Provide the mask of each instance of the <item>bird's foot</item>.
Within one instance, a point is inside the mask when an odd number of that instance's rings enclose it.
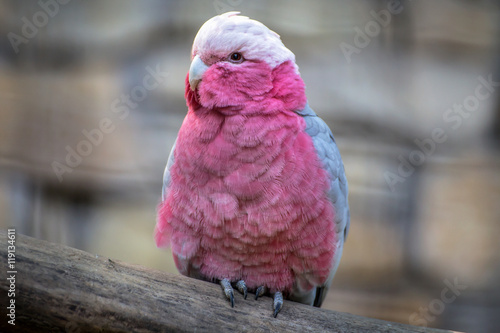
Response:
[[[259,299],[257,298],[264,295],[266,291],[266,287],[265,286],[261,286],[257,288],[255,295],[255,300]]]
[[[230,301],[231,305],[231,307],[234,307],[234,292],[233,288],[229,279],[221,279],[220,284],[224,293],[225,297]],[[237,289],[244,297],[245,300],[247,297],[248,292],[247,287],[244,281],[240,279],[235,285]]]
[[[275,319],[283,306],[283,296],[281,292],[276,292],[274,295],[274,299],[273,306],[274,311],[273,315]]]
[[[247,287],[244,281],[245,280],[241,280],[236,283],[236,287],[239,291],[242,295],[243,294],[245,300],[247,297]]]
[[[224,279],[220,281],[220,284],[223,290],[225,297],[230,301],[231,305],[231,307],[234,307],[234,292],[230,282],[228,279]]]
[[[221,279],[220,284],[225,296],[230,302],[232,307],[234,307],[234,292],[233,288],[229,279]],[[279,291],[274,293],[273,311],[273,316],[275,319],[283,306],[283,294]],[[243,296],[245,300],[248,294],[248,290],[244,280],[240,280],[234,285]],[[256,289],[255,296],[255,300],[262,296],[267,292],[267,288],[265,286],[261,286]]]

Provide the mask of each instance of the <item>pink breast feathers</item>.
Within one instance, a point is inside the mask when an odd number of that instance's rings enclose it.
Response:
[[[175,162],[171,168],[171,182],[166,199],[159,206],[159,219],[156,229],[156,241],[158,246],[171,246],[179,270],[185,275],[196,275],[209,279],[245,280],[249,288],[266,285],[271,292],[291,290],[294,284],[299,284],[304,291],[325,282],[329,274],[335,249],[334,214],[333,206],[326,195],[329,184],[328,176],[317,156],[311,139],[304,131],[305,123],[302,117],[292,112],[246,116],[237,114],[229,116],[200,107],[196,112],[189,112],[179,133],[174,156]]]

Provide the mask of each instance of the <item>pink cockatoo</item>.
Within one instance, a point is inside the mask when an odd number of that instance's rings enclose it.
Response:
[[[347,182],[341,157],[330,129],[312,110],[307,103],[304,84],[297,67],[294,54],[284,46],[279,36],[260,22],[230,12],[211,18],[201,27],[194,40],[191,55],[192,61],[185,83],[185,94],[188,110],[169,158],[164,175],[162,196],[155,233],[156,244],[160,247],[171,246],[177,268],[183,275],[220,283],[226,296],[234,307],[233,286],[246,296],[248,291],[256,293],[256,298],[265,293],[274,295],[273,312],[275,318],[282,307],[284,298],[320,307],[338,266],[349,227],[349,215]]]

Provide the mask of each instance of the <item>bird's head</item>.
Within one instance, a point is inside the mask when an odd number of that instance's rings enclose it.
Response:
[[[295,56],[282,42],[279,35],[269,29],[261,23],[244,16],[239,16],[237,12],[229,12],[212,18],[202,25],[194,40],[191,55],[192,62],[186,80],[186,98],[188,105],[195,109],[202,107],[206,109],[215,109],[224,113],[244,112],[249,113],[257,112],[261,113],[278,112],[283,109],[290,110],[298,110],[304,107],[305,101],[304,85],[295,62]]]

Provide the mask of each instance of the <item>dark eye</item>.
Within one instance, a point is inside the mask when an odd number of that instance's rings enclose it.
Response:
[[[237,52],[233,52],[235,53],[231,53],[229,57],[229,61],[235,63],[241,63],[243,61],[243,57],[241,53]]]

